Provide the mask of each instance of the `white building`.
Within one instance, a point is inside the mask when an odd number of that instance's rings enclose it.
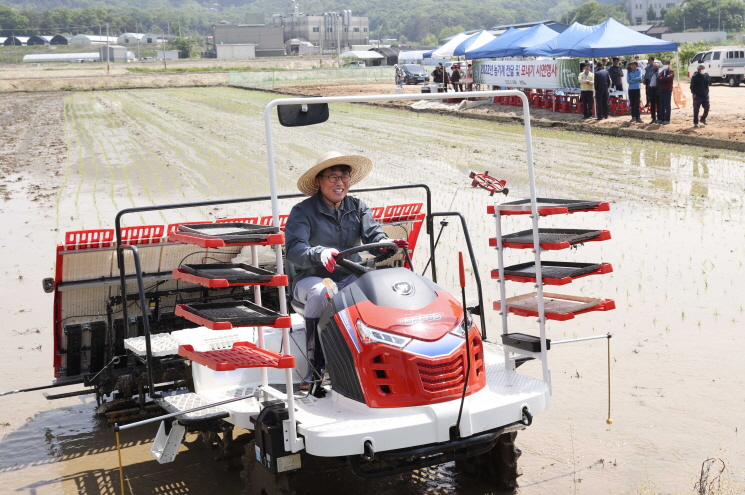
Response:
[[[82,60],[100,62],[100,53],[95,53],[75,53],[53,54],[40,54],[26,55],[22,58],[24,63],[60,62],[70,62]]]
[[[113,45],[117,44],[117,37],[112,37],[82,34],[79,34],[72,37],[69,43],[71,44],[84,45],[103,45],[107,44]]]
[[[136,44],[141,41],[144,34],[138,33],[125,33],[117,37],[117,44]]]
[[[248,59],[256,57],[256,44],[219,44],[215,46],[217,59]]]
[[[662,17],[661,12],[663,9],[668,10],[682,3],[682,0],[628,0],[627,9],[630,16],[632,26],[633,25],[651,24]],[[650,7],[652,7],[656,13],[656,17],[651,19],[647,18],[647,13]]]

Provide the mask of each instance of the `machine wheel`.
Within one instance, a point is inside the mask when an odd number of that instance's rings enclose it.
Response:
[[[518,486],[517,478],[523,474],[516,462],[522,453],[516,446],[514,441],[518,432],[509,432],[501,435],[492,449],[486,453],[455,462],[457,471],[469,478],[478,479],[492,486],[495,490],[504,491],[514,491]]]
[[[243,495],[291,495],[296,493],[291,484],[292,478],[292,474],[272,474],[263,466],[257,462],[255,454],[255,441],[253,440],[245,446],[245,453],[242,459],[243,463],[243,470],[240,475],[244,481],[244,488]]]
[[[740,82],[740,80],[738,76],[733,76],[730,76],[728,81],[730,87],[735,87],[739,86]]]

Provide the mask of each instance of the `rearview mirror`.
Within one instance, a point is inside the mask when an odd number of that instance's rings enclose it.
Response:
[[[329,117],[329,111],[328,104],[324,103],[310,103],[308,104],[278,105],[277,109],[279,121],[281,125],[286,127],[305,126],[323,123],[327,121]]]

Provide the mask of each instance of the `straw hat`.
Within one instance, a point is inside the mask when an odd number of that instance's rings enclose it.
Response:
[[[303,193],[309,196],[316,194],[319,188],[315,179],[317,175],[325,169],[337,165],[348,165],[351,169],[351,174],[350,187],[364,179],[370,172],[373,166],[371,160],[363,156],[357,155],[343,155],[335,151],[330,151],[319,156],[315,165],[306,171],[299,179],[297,185],[298,189]]]

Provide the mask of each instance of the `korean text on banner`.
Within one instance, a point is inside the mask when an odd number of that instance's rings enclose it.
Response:
[[[578,88],[579,59],[563,59],[561,60],[512,61],[488,61],[474,60],[474,79],[476,83],[504,87],[533,88],[543,89]]]

